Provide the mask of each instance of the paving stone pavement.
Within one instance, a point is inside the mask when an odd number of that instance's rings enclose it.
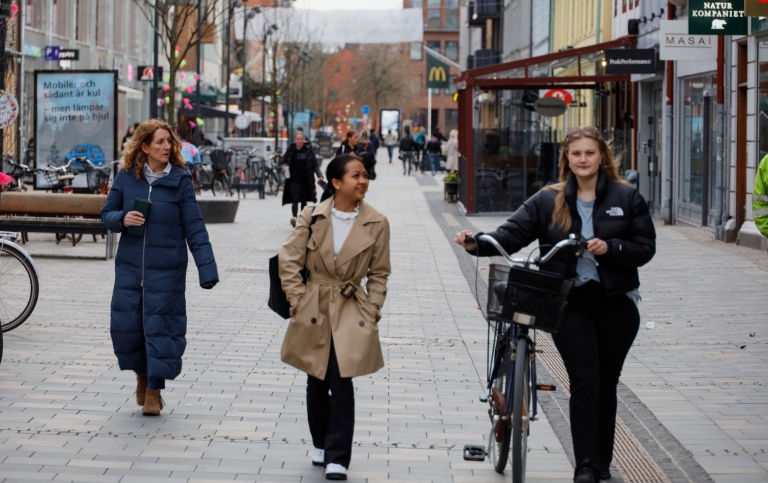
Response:
[[[209,227],[222,281],[213,291],[200,290],[193,265],[188,273],[188,344],[181,376],[162,392],[167,405],[159,418],[144,418],[134,400],[135,381],[130,373],[118,371],[109,336],[109,304],[114,277],[112,261],[35,257],[42,274],[40,301],[29,322],[5,336],[5,353],[0,369],[0,483],[41,480],[87,482],[208,482],[225,481],[322,482],[322,469],[310,466],[311,446],[304,403],[305,375],[279,362],[279,352],[286,323],[267,309],[267,263],[289,232],[290,209],[273,196],[261,201],[254,194],[241,201],[236,223]],[[469,265],[451,244],[444,227],[468,223],[489,230],[504,218],[476,216],[465,218],[452,207],[437,217],[429,202],[443,190],[441,184],[402,175],[401,166],[380,161],[367,200],[390,219],[393,273],[380,327],[387,368],[371,376],[356,378],[356,424],[350,482],[508,482],[511,476],[497,474],[488,462],[465,462],[462,457],[463,444],[484,444],[490,425],[484,404],[478,402],[486,373],[486,329],[466,275]],[[656,329],[642,329],[625,367],[623,379],[628,398],[637,397],[647,411],[640,419],[650,426],[658,422],[683,447],[681,457],[691,455],[715,481],[768,481],[766,338],[761,332],[768,306],[763,296],[768,276],[745,256],[691,240],[681,229],[659,228],[659,255],[642,271],[643,321],[654,321]],[[529,441],[528,480],[534,482],[570,481],[573,472],[562,428],[563,404],[534,423]],[[103,256],[103,242],[84,241],[76,247],[55,244],[51,235],[32,235],[28,248],[35,255]],[[676,461],[674,450],[652,457]]]

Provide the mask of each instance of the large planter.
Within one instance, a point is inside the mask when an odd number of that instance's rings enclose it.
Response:
[[[206,224],[221,223],[234,223],[239,203],[239,199],[229,197],[218,199],[198,199],[197,201]]]
[[[444,199],[449,202],[455,202],[458,200],[458,196],[459,182],[444,182]]]

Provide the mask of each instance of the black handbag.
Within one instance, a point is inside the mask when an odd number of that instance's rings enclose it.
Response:
[[[269,259],[269,267],[270,289],[268,303],[268,307],[283,318],[290,319],[290,304],[282,287],[279,271],[279,253]],[[300,272],[304,285],[308,277],[308,270],[305,265]],[[309,238],[312,234],[312,225],[315,223],[317,216],[313,216],[309,228]]]

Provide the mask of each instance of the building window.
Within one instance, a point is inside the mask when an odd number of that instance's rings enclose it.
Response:
[[[329,89],[329,102],[334,103],[338,102],[338,90],[336,89]]]
[[[455,77],[457,76],[451,76],[449,80],[449,88],[445,90],[445,94],[449,96],[453,96],[453,94],[457,92],[457,87],[454,81]]]
[[[449,59],[454,61],[458,61],[459,57],[459,48],[458,41],[445,41],[445,56]]]
[[[87,0],[75,0],[76,29],[75,33],[76,40],[84,42],[90,42],[89,27],[89,14],[91,13],[88,7],[90,2]]]
[[[26,25],[29,27],[42,30],[44,28],[43,23],[43,14],[44,0],[27,0],[26,5]]]
[[[108,47],[109,25],[108,16],[111,10],[110,5],[104,0],[97,0],[96,5],[96,14],[95,16],[96,20],[95,33],[97,46],[104,47]]]
[[[433,29],[437,29],[441,28],[441,0],[428,0],[427,7],[428,5],[427,14],[427,28]]]
[[[114,18],[113,46],[113,50],[120,52],[124,50],[124,26],[123,22],[124,16],[124,9],[126,4],[122,3],[114,5],[113,19]]]
[[[423,8],[423,1],[421,0],[411,0],[410,4],[411,8]]]
[[[70,9],[68,4],[70,0],[53,0],[52,4],[53,14],[53,22],[52,31],[54,35],[66,37],[69,35],[67,25],[68,27],[69,18],[68,13]]]
[[[419,61],[423,60],[423,50],[421,42],[412,42],[410,50],[410,59],[415,61]]]
[[[447,135],[449,135],[451,130],[458,129],[458,109],[445,109],[444,113],[445,117],[445,124],[443,132]]]
[[[426,44],[427,47],[437,52],[442,54],[441,49],[441,43],[439,40],[435,41],[431,41],[427,41]]]

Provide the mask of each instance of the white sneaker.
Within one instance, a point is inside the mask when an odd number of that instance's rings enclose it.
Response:
[[[315,466],[324,466],[324,450],[315,448],[313,453],[312,456],[312,464]]]
[[[347,469],[341,465],[333,463],[331,463],[327,465],[326,464],[325,477],[328,480],[347,480]]]

